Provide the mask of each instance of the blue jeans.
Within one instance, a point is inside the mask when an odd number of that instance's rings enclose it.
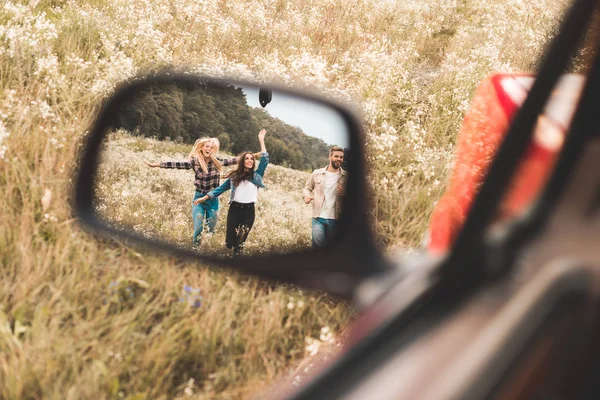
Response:
[[[193,239],[192,244],[199,244],[205,221],[209,232],[214,233],[215,228],[217,221],[219,202],[217,197],[194,206],[193,201],[204,196],[197,191],[196,190],[192,203],[192,214],[194,229]]]
[[[334,233],[337,224],[337,220],[333,219],[325,219],[320,217],[318,218],[312,218],[312,244],[313,248],[324,246],[326,243],[326,241],[331,239]]]

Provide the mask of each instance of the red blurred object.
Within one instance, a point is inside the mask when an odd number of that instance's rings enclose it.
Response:
[[[490,164],[515,114],[525,99],[535,78],[532,74],[495,74],[483,81],[477,89],[469,111],[465,117],[458,137],[454,163],[447,189],[433,211],[430,223],[428,250],[432,253],[443,253],[449,249],[466,218],[473,200],[486,175]],[[506,196],[502,201],[497,217],[498,220],[512,217],[524,211],[539,192],[546,180],[562,145],[565,133],[574,112],[584,79],[581,75],[567,74],[560,79],[535,127],[534,139],[522,159]]]

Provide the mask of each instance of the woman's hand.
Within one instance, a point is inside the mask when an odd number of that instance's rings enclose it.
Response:
[[[259,132],[258,137],[261,149],[260,150],[261,153],[266,153],[266,147],[264,141],[265,136],[267,132],[265,129],[263,129]]]
[[[264,129],[263,129],[259,132],[258,137],[259,141],[263,142],[266,135],[267,131]]]
[[[210,196],[204,196],[200,198],[199,198],[194,201],[194,205],[197,205],[203,203],[210,198],[208,197]]]
[[[160,167],[160,163],[150,163],[144,160],[144,163],[149,166],[152,167]]]

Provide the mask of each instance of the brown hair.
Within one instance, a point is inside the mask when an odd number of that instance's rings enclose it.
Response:
[[[333,146],[330,150],[330,156],[333,152],[338,151],[344,152],[344,149],[338,146]]]
[[[238,156],[237,168],[233,170],[228,172],[224,177],[231,179],[232,185],[233,187],[237,187],[242,181],[251,179],[254,173],[254,167],[256,163],[256,158],[252,152],[246,151]],[[247,169],[244,164],[245,158],[247,154],[251,154],[254,161],[253,168]]]

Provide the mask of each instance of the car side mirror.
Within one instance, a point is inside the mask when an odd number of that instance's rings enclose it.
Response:
[[[82,155],[76,183],[75,212],[86,226],[120,240],[200,261],[343,296],[349,296],[361,280],[385,270],[369,227],[362,131],[353,113],[336,102],[283,88],[201,76],[166,74],[140,78],[121,86],[105,103],[92,128]]]

